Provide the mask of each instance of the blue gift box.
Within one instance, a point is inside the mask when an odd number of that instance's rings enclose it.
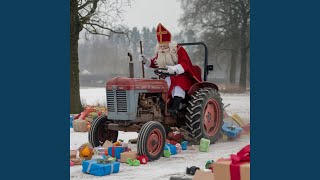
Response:
[[[224,122],[223,126],[222,127],[222,131],[226,136],[230,138],[234,138],[238,136],[242,131],[243,129],[237,125],[231,122]]]
[[[187,150],[188,141],[183,141],[181,144],[182,150]]]
[[[170,144],[166,144],[164,148],[164,150],[168,150],[172,153],[170,154],[173,155],[177,154],[177,150],[175,145]]]
[[[120,159],[120,154],[126,150],[126,147],[116,146],[112,146],[114,147],[109,147],[108,150],[108,154],[109,156],[116,157],[116,159]]]
[[[82,172],[85,173],[97,176],[102,176],[114,173],[118,173],[120,168],[120,163],[118,162],[106,163],[108,164],[101,163],[97,163],[97,162],[96,158],[95,160],[87,160],[82,162]]]

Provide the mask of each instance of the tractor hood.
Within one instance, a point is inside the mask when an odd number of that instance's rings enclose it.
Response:
[[[168,91],[168,89],[167,84],[165,80],[157,79],[148,79],[134,78],[120,77],[116,77],[114,78],[113,78],[107,82],[106,87],[107,90],[147,90],[148,92],[157,93],[163,93]]]

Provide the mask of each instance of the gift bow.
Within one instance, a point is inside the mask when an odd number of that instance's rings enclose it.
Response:
[[[236,154],[231,154],[231,158],[230,171],[231,180],[241,180],[240,167],[240,165],[245,163],[250,162],[250,145],[247,145]]]
[[[232,164],[236,164],[244,162],[250,162],[250,145],[245,146],[243,149],[242,149],[235,155],[236,154],[231,154],[231,158]]]

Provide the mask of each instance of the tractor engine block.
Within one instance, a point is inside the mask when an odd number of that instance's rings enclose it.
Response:
[[[161,121],[162,116],[161,114],[161,110],[159,106],[160,97],[155,94],[148,94],[142,93],[139,95],[138,110],[138,118],[140,118],[140,121],[150,121],[152,120]]]

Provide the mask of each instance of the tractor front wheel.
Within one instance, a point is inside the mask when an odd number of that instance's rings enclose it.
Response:
[[[190,138],[192,138],[195,143],[199,143],[202,137],[208,139],[213,143],[218,139],[222,127],[223,121],[223,107],[222,100],[219,93],[216,89],[208,88],[201,88],[192,95],[190,100],[188,104],[186,116],[186,124],[188,128]]]
[[[118,131],[115,131],[107,129],[108,121],[108,120],[107,116],[102,115],[104,116],[100,116],[93,120],[93,121],[88,134],[88,138],[89,142],[93,147],[102,146],[105,141],[108,140],[111,142],[116,142],[118,137]]]
[[[158,122],[154,121],[149,121],[143,125],[139,133],[137,145],[138,153],[141,155],[146,155],[150,161],[156,160],[160,158],[162,156],[164,147],[165,145],[165,141],[166,137],[165,130],[162,124]]]

